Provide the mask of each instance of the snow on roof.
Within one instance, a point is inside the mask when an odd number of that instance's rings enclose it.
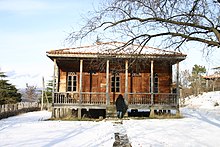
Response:
[[[176,56],[180,56],[184,57],[187,56],[179,52],[169,51],[164,50],[156,48],[146,46],[134,45],[129,45],[125,43],[119,42],[108,42],[106,43],[97,43],[93,45],[89,46],[84,46],[72,48],[68,48],[55,50],[48,51],[47,54],[96,54],[115,55],[113,54],[120,55],[128,55],[126,54],[133,55],[138,55],[136,54],[145,55],[163,55]]]

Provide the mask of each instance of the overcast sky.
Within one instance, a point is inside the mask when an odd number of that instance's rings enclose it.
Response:
[[[68,47],[74,47],[64,43],[64,41],[68,34],[73,29],[81,28],[80,27],[82,16],[88,16],[88,11],[93,10],[95,6],[101,2],[102,0],[51,0],[0,0],[0,71],[6,72],[8,76],[8,80],[19,88],[24,88],[27,82],[30,85],[35,85],[41,88],[42,82],[41,83],[43,75],[46,81],[52,79],[53,69],[53,64],[51,60],[46,57],[46,51],[53,49],[56,49]],[[207,69],[218,66],[220,66],[220,51],[216,51],[211,57],[211,59],[208,64],[200,51],[203,49],[192,43],[189,47],[190,51],[185,51],[188,55],[187,60],[183,62],[180,66],[185,69],[191,69],[194,64],[205,65]]]

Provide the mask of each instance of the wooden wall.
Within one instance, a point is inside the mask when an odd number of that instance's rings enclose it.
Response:
[[[149,93],[150,91],[150,66],[145,66],[141,72],[143,73],[136,74],[134,73],[132,77],[132,84],[133,86],[131,90],[131,75],[129,72],[128,83],[128,92],[136,92]],[[165,64],[161,65],[155,62],[154,67],[154,73],[157,73],[159,78],[159,93],[170,93],[171,91],[172,77],[172,66],[169,64]],[[92,92],[105,92],[106,90],[106,78],[105,71],[101,73],[97,72],[94,74],[92,74]],[[61,69],[60,67],[59,74],[59,79],[60,77],[59,84],[59,92],[66,92],[67,86],[67,72]],[[90,92],[90,75],[88,72],[84,72],[83,75],[82,87],[83,87],[82,91],[85,92]],[[121,91],[120,93],[124,94],[125,88],[125,74],[126,73],[123,72],[119,73],[120,79],[120,87]],[[111,76],[112,74],[110,72],[109,83],[109,93],[111,90]],[[80,78],[79,72],[75,72],[77,73],[78,87],[79,90],[79,76]]]
[[[59,71],[59,78],[60,78],[59,82],[58,86],[59,84],[59,89],[58,87],[59,91],[60,92],[66,92],[67,84],[67,73],[63,71],[62,70],[61,68]]]

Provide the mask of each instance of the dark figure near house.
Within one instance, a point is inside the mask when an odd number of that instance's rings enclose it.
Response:
[[[116,102],[117,116],[119,118],[123,118],[124,115],[127,109],[127,107],[124,100],[123,96],[120,94],[117,99]]]

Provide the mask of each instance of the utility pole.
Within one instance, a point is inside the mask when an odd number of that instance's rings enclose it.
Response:
[[[44,77],[42,77],[42,90],[41,103],[41,112],[43,110],[43,106],[44,94]]]

